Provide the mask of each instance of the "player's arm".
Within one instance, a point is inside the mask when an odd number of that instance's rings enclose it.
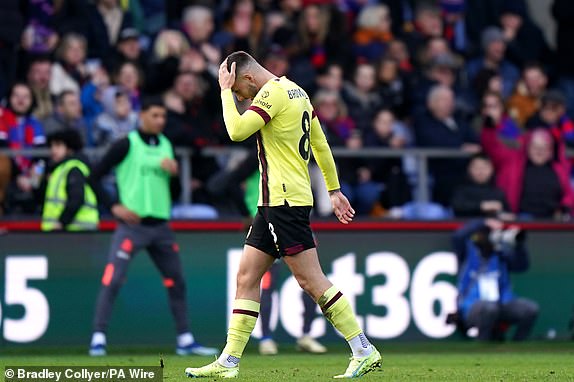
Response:
[[[326,183],[327,189],[330,192],[341,189],[340,188],[335,162],[325,135],[322,129],[318,118],[314,116],[311,121],[310,142],[314,157],[322,173]]]
[[[241,114],[238,112],[231,89],[223,89],[221,95],[224,121],[228,133],[232,141],[243,141],[262,128],[267,122],[262,116],[252,109],[248,109],[245,113]]]
[[[314,157],[323,175],[330,197],[334,213],[342,224],[347,224],[352,221],[355,213],[348,200],[340,190],[340,186],[337,173],[336,167],[333,156],[324,133],[319,122],[318,118],[314,115],[311,122],[310,137],[310,142]]]

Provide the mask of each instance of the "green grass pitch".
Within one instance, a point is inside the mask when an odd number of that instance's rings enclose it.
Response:
[[[360,380],[367,381],[383,380],[392,381],[542,381],[574,381],[574,342],[533,342],[518,344],[492,344],[437,342],[429,343],[376,343],[383,356],[383,371],[368,374]],[[185,381],[184,368],[190,366],[201,366],[214,360],[208,357],[180,357],[173,354],[173,348],[115,348],[110,345],[108,357],[92,358],[83,354],[85,349],[5,349],[1,358],[3,366],[44,365],[79,366],[159,366],[159,354],[163,353],[164,365],[164,381]],[[346,369],[349,353],[345,347],[331,347],[326,355],[311,355],[295,352],[292,345],[284,344],[280,346],[280,354],[276,356],[260,356],[256,352],[252,342],[241,362],[240,381],[272,382],[277,381],[329,381],[336,374],[342,373]]]

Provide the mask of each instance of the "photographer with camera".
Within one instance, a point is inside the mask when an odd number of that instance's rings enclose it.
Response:
[[[456,231],[453,237],[453,244],[458,262],[458,314],[469,336],[472,336],[472,328],[478,328],[478,339],[483,341],[503,339],[502,328],[508,325],[516,325],[516,330],[512,339],[516,341],[524,340],[529,336],[539,311],[538,304],[530,299],[516,297],[512,290],[509,272],[525,272],[529,266],[528,254],[525,245],[525,232],[513,225],[505,229],[501,221],[494,219],[481,219],[471,221]]]

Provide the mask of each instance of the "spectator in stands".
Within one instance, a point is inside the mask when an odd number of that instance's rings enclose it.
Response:
[[[87,142],[92,141],[88,137],[89,133],[88,128],[83,118],[82,111],[82,106],[79,94],[69,90],[65,90],[57,97],[56,106],[56,111],[49,117],[42,121],[45,133],[48,136],[59,131],[66,130],[73,130],[79,135],[82,141],[82,146]]]
[[[332,147],[345,147],[352,150],[360,150],[363,146],[361,132],[355,127],[355,123],[347,114],[347,108],[337,93],[324,90],[319,90],[315,96],[313,102],[316,112],[326,136]],[[378,199],[380,192],[380,187],[373,183],[371,177],[371,171],[368,166],[368,161],[363,158],[341,158],[338,162],[338,170],[342,189],[352,202],[357,214],[364,215],[369,213]]]
[[[298,19],[296,34],[297,38],[295,42],[290,41],[289,51],[293,50],[292,55],[292,66],[294,74],[293,79],[304,88],[311,88],[315,80],[314,72],[327,65],[329,60],[340,63],[346,71],[355,61],[351,53],[351,43],[346,31],[340,12],[332,5],[311,4],[302,9]]]
[[[24,51],[30,54],[49,54],[54,50],[58,42],[59,38],[54,21],[55,8],[53,2],[49,0],[37,0],[28,4],[27,11],[27,24],[23,33],[21,44]]]
[[[154,42],[152,52],[153,58],[156,62],[160,62],[170,57],[174,57],[179,58],[190,49],[189,43],[187,42],[185,37],[181,32],[174,30],[166,29],[159,33]]]
[[[8,99],[8,106],[0,109],[0,146],[14,150],[38,147],[46,144],[46,138],[41,123],[31,115],[34,105],[34,100],[31,88],[25,83],[16,82],[10,89]],[[35,162],[32,158],[23,156],[16,156],[13,161],[11,174],[15,182],[10,185],[11,189],[8,193],[9,200],[7,202],[9,208],[15,209],[19,207],[28,212],[33,212],[37,207],[38,190],[40,185],[40,180],[43,174],[43,162]]]
[[[413,114],[419,114],[425,110],[427,103],[428,93],[434,86],[439,85],[445,86],[454,91],[456,95],[455,100],[455,110],[460,113],[469,114],[472,110],[472,100],[469,98],[458,84],[458,72],[460,64],[452,53],[448,53],[433,57],[428,66],[423,69],[423,76],[418,81],[413,91]]]
[[[356,24],[357,29],[353,36],[353,53],[356,59],[360,62],[368,61],[369,62],[374,62],[380,59],[386,52],[388,43],[393,39],[393,34],[391,28],[392,23],[389,8],[384,4],[374,4],[364,6],[357,17]]]
[[[88,4],[88,21],[89,25],[88,34],[89,49],[88,56],[91,57],[104,58],[113,53],[113,48],[116,44],[121,30],[133,27],[133,21],[130,13],[125,11],[120,4],[120,0],[95,0],[96,2]]]
[[[152,57],[150,60],[149,70],[145,74],[146,78],[145,91],[148,94],[159,94],[168,90],[173,83],[175,77],[180,70],[180,62],[183,56],[191,50],[190,46],[183,33],[177,30],[166,29],[162,31],[156,36],[151,53]]]
[[[454,233],[453,244],[458,262],[458,313],[466,329],[474,328],[479,332],[467,331],[467,334],[476,336],[482,341],[504,340],[504,332],[500,326],[517,325],[512,340],[522,341],[528,338],[539,312],[538,304],[532,300],[517,297],[513,292],[509,272],[525,272],[529,266],[528,253],[524,241],[525,237],[520,228],[513,226],[505,229],[501,221],[493,219],[471,221]]]
[[[556,40],[557,48],[557,52],[555,60],[560,87],[567,96],[568,104],[567,108],[570,115],[574,117],[574,56],[572,53],[572,41],[574,41],[574,2],[567,0],[554,0],[552,7],[552,14],[557,24]]]
[[[118,40],[114,51],[111,55],[108,66],[114,68],[121,66],[124,62],[129,62],[133,63],[144,72],[147,71],[149,62],[147,54],[144,51],[140,42],[140,34],[136,28],[126,28],[119,32]]]
[[[414,67],[413,63],[411,59],[411,55],[409,51],[405,42],[399,39],[395,39],[390,41],[388,45],[388,57],[393,59],[399,63],[400,72],[404,75],[408,75],[414,73]]]
[[[213,204],[214,202],[210,193],[205,186],[210,177],[219,171],[220,167],[214,158],[201,155],[201,150],[208,146],[219,144],[219,137],[214,127],[215,123],[211,109],[214,104],[220,106],[220,102],[209,102],[207,96],[207,85],[200,75],[188,71],[179,73],[175,79],[173,85],[164,95],[164,100],[167,110],[167,121],[164,134],[175,146],[193,148],[192,162],[193,168],[191,183],[193,200],[194,203]],[[190,174],[181,174],[185,176]]]
[[[430,38],[443,36],[444,28],[444,23],[441,14],[441,9],[430,2],[420,2],[415,9],[414,24],[414,30],[406,34],[406,40],[411,55],[415,57],[421,49],[425,42]]]
[[[344,73],[342,65],[336,62],[330,62],[325,66],[317,71],[316,78],[316,84],[315,88],[318,90],[325,90],[335,92],[340,94],[343,88],[344,80]]]
[[[542,66],[538,64],[527,64],[522,71],[522,77],[513,93],[507,102],[507,107],[512,118],[523,128],[526,123],[539,109],[542,96],[546,91],[548,83],[548,78]]]
[[[415,118],[414,125],[415,138],[417,146],[422,147],[456,148],[469,153],[477,153],[480,149],[476,137],[472,129],[454,111],[455,104],[454,93],[451,89],[443,85],[437,85],[430,90],[427,101],[427,110]],[[429,168],[434,179],[433,198],[435,202],[448,206],[452,198],[452,193],[454,189],[462,180],[467,160],[450,158],[448,159],[434,159],[429,161]]]
[[[525,0],[504,0],[500,15],[500,22],[507,47],[506,54],[506,58],[515,65],[520,68],[530,62],[540,62],[547,63],[552,61],[553,53],[550,49],[541,30],[530,18]]]
[[[27,78],[27,84],[31,87],[36,103],[33,115],[40,120],[49,116],[53,113],[53,103],[50,91],[50,87],[52,68],[52,61],[46,56],[41,56],[33,60],[32,60],[28,69]]]
[[[364,132],[368,130],[376,110],[382,106],[382,101],[380,96],[377,91],[377,85],[376,70],[373,64],[367,63],[362,63],[357,65],[353,75],[352,81],[345,84],[343,90],[342,94],[349,111],[349,115],[353,120],[360,131]]]
[[[497,185],[505,192],[511,211],[525,218],[544,218],[567,219],[574,205],[574,196],[570,183],[570,166],[565,156],[563,141],[555,139],[547,129],[537,129],[532,131],[520,138],[518,147],[509,147],[500,139],[495,129],[485,126],[481,133],[481,141],[486,153],[491,157],[497,171]]]
[[[54,8],[54,13],[52,17],[52,22],[61,39],[61,37],[71,32],[78,33],[86,37],[90,33],[89,12],[93,10],[89,3],[93,2],[89,0],[59,0],[57,1],[52,1]]]
[[[133,110],[137,112],[140,108],[140,95],[142,84],[144,81],[142,72],[140,67],[135,63],[128,61],[119,66],[115,75],[114,81],[115,85],[122,88],[122,90],[126,92],[129,98]]]
[[[223,15],[223,23],[222,28],[213,35],[213,43],[220,51],[221,56],[225,57],[234,51],[242,50],[250,52],[256,52],[259,45],[262,33],[263,19],[261,13],[256,9],[254,0],[232,0]]]
[[[384,210],[388,210],[394,207],[400,206],[411,200],[411,190],[403,170],[403,158],[369,158],[367,161],[373,182],[380,185],[381,192],[380,201],[380,205]],[[365,147],[373,147],[391,149],[402,149],[412,144],[412,135],[408,128],[400,121],[396,119],[394,113],[389,109],[382,108],[376,113],[372,124],[372,128],[367,131],[363,139]],[[375,209],[372,213],[382,212]]]
[[[494,127],[500,139],[504,140],[506,144],[516,147],[519,138],[522,134],[522,130],[507,113],[500,93],[492,92],[488,92],[483,95],[482,101],[480,119],[480,130]]]
[[[99,215],[97,201],[95,193],[87,182],[90,172],[90,168],[86,158],[81,153],[83,145],[81,137],[77,130],[67,129],[61,129],[49,135],[48,139],[52,161],[51,166],[52,170],[48,178],[42,216],[42,230],[47,231],[61,230],[74,231],[94,230],[98,229]]]
[[[377,67],[377,89],[381,99],[382,105],[390,109],[400,118],[406,117],[410,109],[409,88],[409,84],[405,78],[401,75],[398,62],[391,58],[385,57],[379,63]]]
[[[321,123],[326,136],[331,145],[337,147],[345,146],[347,139],[349,139],[352,133],[356,128],[354,120],[349,117],[347,107],[338,93],[325,89],[318,91],[314,98],[313,103],[316,107],[316,113]]]
[[[110,77],[105,67],[101,65],[97,65],[90,69],[90,80],[81,88],[81,99],[83,116],[85,121],[91,132],[87,137],[92,140],[85,143],[91,147],[95,145],[93,129],[94,125],[94,121],[104,110],[102,102],[102,96],[105,89],[109,87],[111,82]]]
[[[497,27],[488,27],[482,31],[481,39],[483,54],[479,57],[469,61],[466,66],[466,70],[469,81],[473,81],[481,69],[488,68],[495,70],[500,74],[503,83],[502,92],[503,97],[506,98],[511,94],[520,76],[518,69],[510,62],[505,59],[506,49],[506,42],[503,31]]]
[[[18,56],[17,52],[19,48],[21,40],[21,34],[24,27],[24,2],[17,0],[3,0],[0,4],[0,97],[2,100],[6,94],[11,83],[15,77],[18,64],[17,60]]]
[[[87,45],[86,40],[82,35],[71,33],[64,36],[56,52],[57,61],[52,66],[52,70],[50,82],[50,90],[52,95],[56,96],[65,90],[71,90],[79,93],[81,86],[88,80],[88,75],[85,64]]]
[[[212,9],[206,6],[200,5],[193,5],[186,8],[183,13],[182,22],[182,28],[191,47],[197,49],[204,57],[208,65],[217,68],[221,60],[221,53],[219,47],[214,45],[213,36],[215,30],[214,17]]]
[[[431,64],[435,58],[440,56],[451,55],[452,53],[447,40],[442,37],[432,37],[427,40],[421,48],[420,52],[418,52],[418,62],[419,66],[423,68]]]
[[[106,146],[123,137],[136,128],[138,120],[137,114],[132,108],[129,95],[126,91],[119,87],[111,86],[104,90],[102,97],[102,104],[105,111],[97,117],[95,121],[94,133],[95,137],[95,141],[98,146]]]
[[[452,208],[456,217],[476,217],[481,216],[500,217],[505,211],[509,211],[509,207],[504,192],[494,184],[494,167],[489,157],[482,153],[478,153],[471,158],[467,169],[467,178],[466,182],[456,188],[452,201]]]
[[[526,128],[529,130],[540,128],[548,129],[556,139],[563,141],[569,147],[574,147],[574,123],[566,113],[566,99],[560,91],[556,90],[550,90],[542,96],[539,111],[527,121]]]
[[[502,79],[497,71],[489,68],[484,68],[479,71],[472,82],[471,87],[467,89],[467,93],[472,105],[476,111],[481,110],[482,102],[486,93],[494,93],[499,94],[502,100]]]
[[[439,3],[442,13],[444,25],[444,30],[443,34],[448,41],[453,50],[460,53],[466,53],[468,49],[468,43],[465,12],[466,10],[466,3],[469,1],[463,0],[440,0]]]

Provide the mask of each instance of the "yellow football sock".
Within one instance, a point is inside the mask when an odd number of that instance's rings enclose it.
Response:
[[[347,299],[335,286],[332,286],[319,298],[318,303],[324,315],[328,320],[344,337],[348,341],[361,333],[362,331],[358,324],[353,311]]]
[[[256,323],[259,314],[260,304],[256,301],[240,299],[235,299],[233,307],[233,313],[230,322],[227,337],[227,343],[222,353],[228,354],[234,357],[240,358],[243,352]]]

